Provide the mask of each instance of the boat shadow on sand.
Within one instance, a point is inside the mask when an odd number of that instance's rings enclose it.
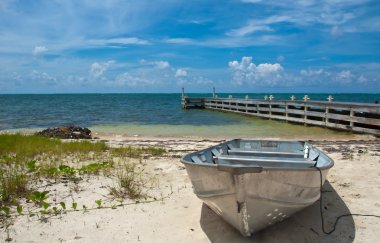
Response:
[[[221,217],[217,215],[205,204],[202,205],[200,224],[203,230],[211,242],[291,242],[353,242],[355,237],[355,224],[352,216],[344,217],[340,219],[334,232],[329,235],[324,234],[321,228],[321,221],[319,199],[314,204],[295,214],[286,220],[254,234],[248,238],[243,236],[234,228],[224,221]],[[325,231],[331,231],[337,217],[344,214],[350,214],[350,211],[342,199],[329,182],[327,180],[323,187],[323,215],[325,223]]]

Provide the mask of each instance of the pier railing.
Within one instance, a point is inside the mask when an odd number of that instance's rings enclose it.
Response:
[[[246,99],[234,98],[215,98],[187,97],[183,96],[182,101],[182,105],[183,109],[200,108],[230,112],[271,119],[283,120],[291,122],[307,124],[343,130],[380,135],[380,104],[339,102],[332,102],[330,96],[330,101],[312,101],[308,100],[307,96],[302,100],[273,100],[271,96],[269,100],[263,100],[244,98]]]

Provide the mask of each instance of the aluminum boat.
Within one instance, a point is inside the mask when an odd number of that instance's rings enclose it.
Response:
[[[328,172],[334,163],[331,158],[307,142],[295,141],[282,141],[250,140],[234,139],[185,156],[181,160],[185,167],[193,185],[195,194],[216,213],[246,236],[270,226],[287,218],[296,212],[312,204],[319,199],[321,186],[324,182]]]

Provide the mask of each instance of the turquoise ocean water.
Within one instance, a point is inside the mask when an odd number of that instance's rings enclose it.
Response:
[[[288,123],[207,110],[182,110],[180,102],[181,94],[69,94],[23,95],[0,95],[0,130],[18,130],[22,129],[33,130],[64,125],[75,125],[88,127],[97,132],[147,135],[152,136],[219,136],[226,137],[235,136],[280,137],[291,137],[295,135],[299,137],[319,136],[323,137],[334,136],[346,136],[345,132],[338,132],[327,129],[315,127],[308,127]],[[380,100],[380,94],[332,94],[335,101],[344,101],[373,103]],[[308,94],[312,100],[325,100],[329,94]],[[274,94],[276,99],[288,99],[292,94]],[[252,98],[263,98],[265,94],[248,94]],[[186,94],[190,96],[212,96],[209,94]],[[230,94],[234,97],[243,97],[247,94]],[[228,97],[229,94],[218,94],[219,97]],[[301,99],[304,94],[296,94],[297,98]]]

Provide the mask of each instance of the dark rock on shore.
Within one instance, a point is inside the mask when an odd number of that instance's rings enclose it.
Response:
[[[91,130],[87,128],[78,127],[74,126],[66,126],[62,127],[50,128],[44,130],[40,132],[37,132],[36,135],[48,137],[51,137],[65,139],[90,139],[92,138],[91,134]]]

